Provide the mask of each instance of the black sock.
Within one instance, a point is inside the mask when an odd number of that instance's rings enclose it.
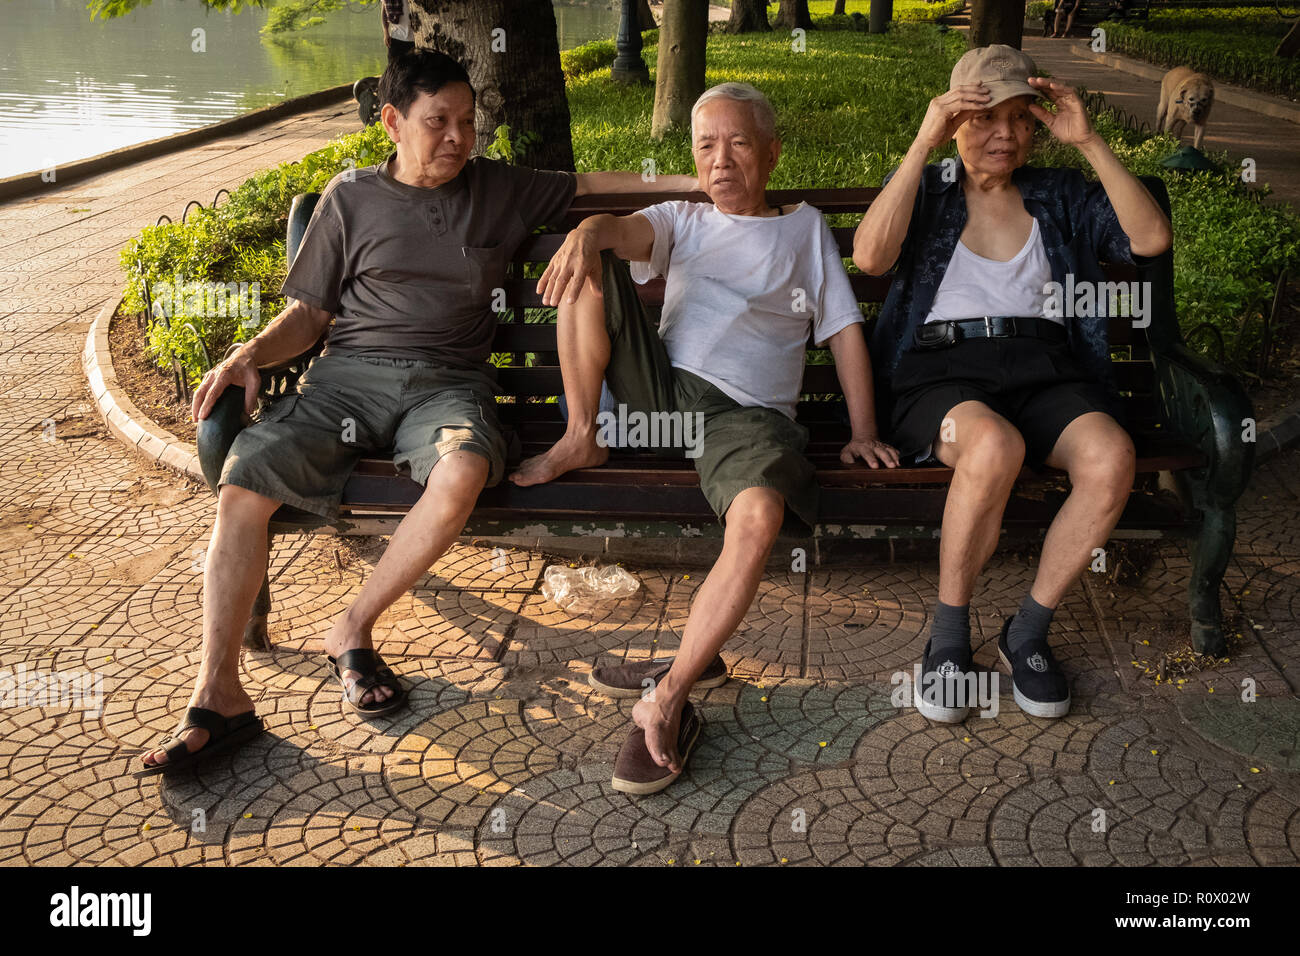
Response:
[[[931,655],[942,649],[962,649],[970,651],[970,635],[969,604],[961,606],[951,606],[937,600],[930,634]]]
[[[1048,630],[1054,615],[1055,609],[1044,607],[1027,594],[1008,630],[1007,640],[1009,649],[1014,651],[1025,642],[1032,639],[1046,639]]]

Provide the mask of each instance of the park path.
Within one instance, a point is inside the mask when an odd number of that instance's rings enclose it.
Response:
[[[1236,164],[1247,157],[1255,160],[1258,182],[1271,185],[1276,200],[1289,203],[1300,211],[1300,122],[1290,121],[1220,101],[1213,107],[1202,148],[1207,151],[1227,151]],[[1085,42],[1075,39],[1054,39],[1025,35],[1022,47],[1041,69],[1075,86],[1103,93],[1110,104],[1121,108],[1154,128],[1159,95],[1159,82],[1108,65],[1089,56]],[[1184,142],[1191,144],[1191,129],[1184,132]]]
[[[544,555],[512,550],[504,567],[485,549],[460,543],[380,620],[375,632],[386,657],[411,685],[409,709],[368,726],[343,707],[318,651],[317,637],[364,583],[383,542],[280,536],[272,556],[274,653],[246,653],[242,676],[271,732],[195,776],[137,781],[126,775],[139,748],[175,727],[199,660],[202,555],[213,511],[211,494],[134,458],[99,424],[77,361],[91,319],[120,289],[117,250],[143,226],[355,127],[350,108],[339,105],[0,205],[0,680],[46,681],[88,675],[91,707],[10,698],[0,710],[0,864],[503,863],[755,864],[1300,863],[1300,722],[1294,698],[1300,666],[1300,452],[1287,452],[1258,474],[1242,505],[1238,548],[1225,587],[1226,607],[1241,636],[1229,662],[1157,685],[1133,663],[1157,660],[1177,642],[1189,565],[1182,545],[1154,548],[1144,577],[1128,584],[1088,579],[1070,593],[1057,615],[1057,653],[1074,682],[1074,711],[1055,723],[1025,718],[1006,695],[998,715],[951,728],[891,704],[892,675],[910,671],[924,643],[937,571],[931,559],[794,572],[773,566],[726,656],[736,679],[700,697],[706,728],[688,773],[665,794],[637,802],[607,786],[614,756],[627,730],[631,703],[602,700],[585,683],[593,659],[640,659],[675,650],[701,572],[625,559],[644,584],[637,596],[589,617],[570,616],[540,595]],[[972,613],[977,665],[992,668],[999,625],[1027,591],[1034,569],[1020,554],[1000,553],[982,575]],[[807,832],[791,832],[792,808],[807,814]],[[1238,698],[1247,679],[1260,698],[1247,707]],[[1100,806],[1112,824],[1101,834],[1092,825]]]

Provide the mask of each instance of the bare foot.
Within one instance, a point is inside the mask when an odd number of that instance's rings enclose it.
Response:
[[[595,434],[567,433],[544,454],[524,460],[516,471],[508,476],[511,481],[520,486],[534,485],[548,482],[571,470],[600,466],[608,460],[609,448],[597,444]]]
[[[363,630],[350,623],[346,612],[338,617],[324,641],[325,652],[336,659],[342,654],[353,649],[373,647],[371,636],[368,629]],[[382,686],[377,686],[366,692],[359,702],[360,706],[365,707],[384,702],[394,695],[394,689]],[[341,673],[349,694],[362,675],[353,669],[344,669]]]
[[[254,709],[254,702],[237,683],[232,688],[197,688],[191,698],[188,705],[214,711],[228,718]],[[206,729],[192,728],[180,735],[189,753],[194,753],[206,743],[210,735]],[[163,749],[155,748],[140,754],[143,767],[164,766],[168,761]]]
[[[647,749],[651,757],[657,765],[666,767],[675,773],[681,770],[680,758],[676,746],[679,730],[681,708],[677,708],[671,719],[662,712],[658,704],[654,701],[646,699],[640,701],[633,707],[633,722],[644,730]]]

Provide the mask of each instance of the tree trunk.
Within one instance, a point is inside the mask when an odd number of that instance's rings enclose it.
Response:
[[[726,32],[731,33],[770,31],[771,27],[768,21],[766,9],[767,5],[766,0],[732,0],[731,14],[726,27]]]
[[[846,0],[836,0],[832,15],[845,15],[846,11]]]
[[[1282,58],[1295,58],[1300,51],[1300,18],[1292,24],[1287,34],[1283,37],[1275,51],[1275,55]]]
[[[529,131],[538,137],[520,159],[521,164],[539,168],[574,170],[569,112],[559,55],[556,22],[551,4],[525,0],[411,0],[409,8],[414,41],[418,49],[431,49],[451,56],[465,67],[477,94],[475,155],[480,154],[494,139],[497,126],[509,124],[512,140]]]
[[[1017,49],[1021,49],[1025,9],[1024,0],[971,0],[970,27],[968,41],[971,48],[981,47],[996,44],[1004,44]]]
[[[773,22],[773,26],[789,29],[801,28],[806,30],[814,28],[809,11],[808,0],[780,0],[780,5],[776,18]]]
[[[638,0],[637,8],[640,30],[644,31],[657,28],[657,22],[650,7],[649,0]]]
[[[708,0],[665,0],[658,46],[657,73],[652,125],[652,137],[660,141],[670,130],[689,129],[691,107],[705,89],[705,63],[708,23]]]

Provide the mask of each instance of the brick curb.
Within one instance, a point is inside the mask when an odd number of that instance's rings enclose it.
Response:
[[[114,436],[150,462],[160,464],[201,485],[206,486],[195,447],[160,427],[137,408],[119,387],[112,363],[109,342],[109,326],[121,302],[120,294],[107,302],[97,315],[88,332],[81,360],[82,367],[100,414],[109,430]]]
[[[1215,79],[1215,99],[1250,111],[1300,124],[1300,106],[1278,97],[1237,86]],[[1074,44],[1074,52],[1113,68],[1158,83],[1163,79],[1167,70],[1152,64],[1119,54],[1093,52],[1087,40]]]

